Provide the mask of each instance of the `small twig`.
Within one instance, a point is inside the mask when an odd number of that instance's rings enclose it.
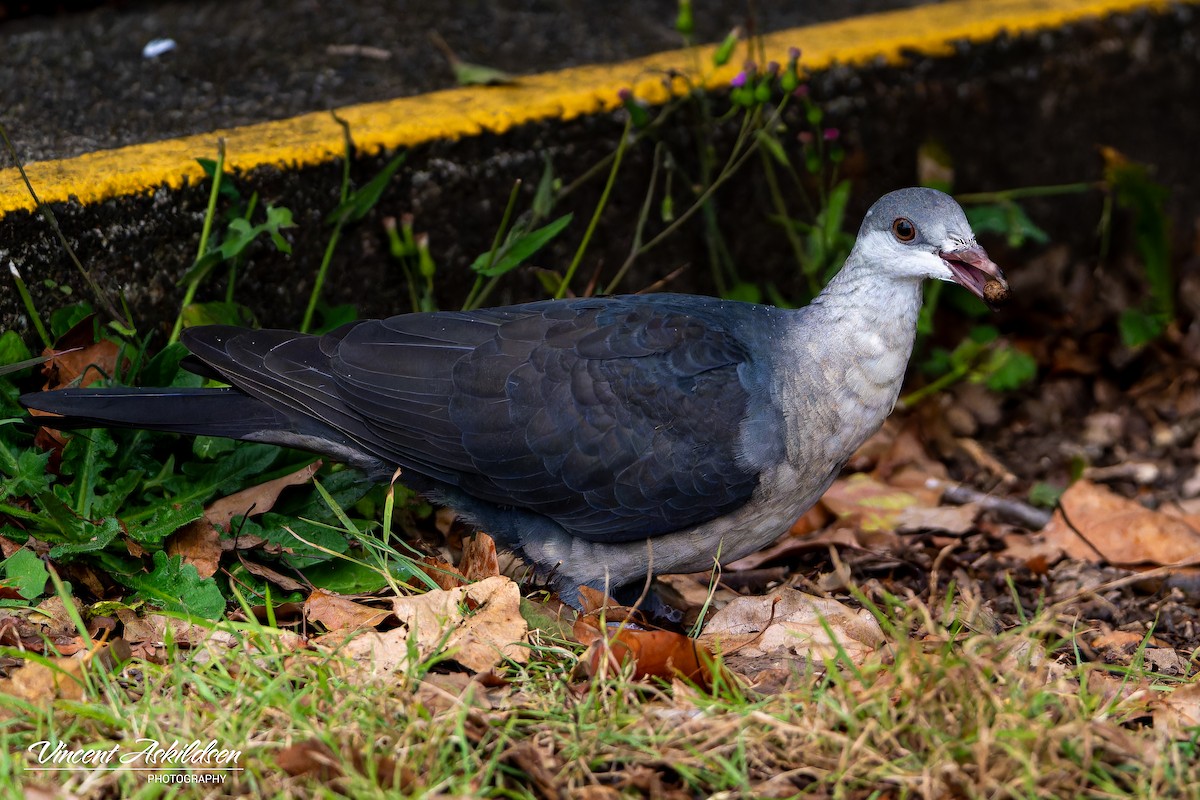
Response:
[[[1019,500],[991,495],[961,484],[956,484],[931,478],[926,485],[930,488],[943,490],[942,498],[948,503],[956,505],[975,503],[985,510],[991,511],[1011,522],[1033,530],[1040,530],[1051,520],[1051,513]]]
[[[657,292],[677,278],[685,271],[689,268],[690,264],[685,263],[662,278],[639,290],[634,294],[647,294]]]

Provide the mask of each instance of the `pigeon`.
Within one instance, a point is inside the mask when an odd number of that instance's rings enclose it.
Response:
[[[35,423],[57,428],[128,427],[269,443],[311,451],[360,469],[373,481],[399,480],[520,554],[573,605],[580,585],[608,591],[640,586],[653,574],[701,571],[743,557],[771,543],[818,501],[856,449],[878,430],[896,403],[913,346],[925,278],[956,282],[992,306],[1009,294],[1002,272],[978,243],[960,206],[950,196],[929,188],[907,188],[884,195],[868,210],[846,263],[810,305],[796,309],[671,293],[558,299],[472,311],[434,311],[352,322],[324,335],[217,325],[189,328],[182,338],[202,374],[217,378],[230,388],[85,388],[25,394],[22,405],[61,418],[35,417]]]

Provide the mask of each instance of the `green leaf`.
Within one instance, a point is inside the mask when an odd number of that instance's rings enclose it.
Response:
[[[728,32],[713,55],[713,65],[719,67],[725,65],[730,59],[739,40],[741,33],[741,29],[736,27]]]
[[[493,277],[505,274],[523,263],[557,236],[573,220],[573,214],[567,214],[536,230],[527,233],[521,232],[519,227],[515,227],[497,253],[494,262],[488,267],[489,252],[481,253],[471,265],[471,269],[477,273],[486,277]]]
[[[117,479],[100,483],[104,490],[95,494],[90,516],[96,517],[109,516],[119,516],[119,512],[125,507],[126,502],[136,487],[140,484],[143,474],[140,470],[129,470],[120,475]]]
[[[95,429],[75,434],[70,438],[63,450],[62,473],[73,478],[69,485],[70,497],[65,496],[66,485],[55,486],[55,493],[68,503],[78,516],[85,518],[93,516],[92,508],[95,501],[97,488],[102,482],[101,472],[110,465],[117,448],[110,431],[103,429]]]
[[[193,500],[177,506],[173,505],[160,507],[147,522],[136,522],[128,524],[127,531],[129,538],[139,544],[145,549],[151,551],[161,549],[166,538],[188,524],[202,517],[204,513],[203,506],[198,502]]]
[[[194,565],[183,563],[181,556],[170,556],[160,551],[153,554],[154,567],[150,574],[123,576],[125,584],[136,590],[135,597],[169,612],[189,615],[207,619],[219,619],[225,611],[225,601],[215,581],[211,578],[201,579]]]
[[[407,153],[402,152],[391,159],[378,174],[367,183],[353,192],[328,215],[327,222],[334,224],[341,224],[361,220],[377,203],[394,175],[405,161]]]
[[[281,229],[295,227],[292,212],[286,207],[267,206],[266,211],[266,218],[264,222],[254,226],[247,220],[241,217],[231,220],[218,250],[223,259],[230,260],[241,254],[258,236],[265,234],[271,239],[278,251],[291,254],[291,244],[279,233]]]
[[[994,391],[1012,391],[1032,382],[1037,373],[1037,362],[1033,357],[1013,347],[1003,347],[996,350],[989,361],[985,383],[988,388]]]
[[[50,321],[51,334],[56,340],[70,330],[81,321],[94,313],[92,306],[85,302],[59,308],[51,314]]]
[[[236,448],[236,442],[230,439],[203,435],[194,437],[192,441],[192,451],[195,456],[203,460],[210,460],[230,452]]]
[[[1029,241],[1039,244],[1044,244],[1050,241],[1049,235],[1032,221],[1018,203],[1009,200],[1000,202],[966,207],[965,212],[972,229],[977,233],[992,233],[1005,236],[1009,247],[1016,248]]]
[[[241,195],[233,181],[231,176],[227,173],[223,173],[221,177],[221,182],[218,190],[218,194],[235,201],[241,201]],[[217,163],[214,159],[198,158],[196,160],[207,176],[211,179],[216,175],[217,167]]]
[[[292,568],[302,569],[335,558],[325,550],[343,554],[349,546],[344,532],[333,527],[308,520],[289,517],[270,512],[263,515],[261,519],[262,531],[260,535],[266,540],[287,550],[280,560]]]
[[[762,295],[761,291],[757,285],[749,282],[742,281],[735,284],[727,290],[723,295],[724,299],[750,303],[760,303],[762,299]]]
[[[978,344],[987,344],[996,340],[999,336],[999,330],[995,327],[991,325],[978,325],[971,328],[968,334],[970,340]]]
[[[1141,309],[1129,308],[1122,311],[1118,321],[1119,329],[1122,341],[1127,347],[1136,348],[1143,346],[1156,339],[1165,331],[1166,326],[1160,316],[1147,313]]]
[[[297,491],[298,487],[280,498],[273,510],[278,513],[291,517],[331,523],[336,521],[337,515],[314,486],[305,487],[305,492]],[[332,473],[321,479],[322,486],[338,508],[343,509],[351,508],[374,488],[372,483],[365,480],[361,472],[351,469],[343,469]]]
[[[366,565],[340,558],[336,558],[323,563],[315,565],[304,570],[305,577],[316,587],[340,594],[364,594],[374,592],[385,587],[387,583],[385,576],[378,570]],[[403,580],[409,576],[399,576]]]
[[[785,168],[790,168],[790,161],[788,156],[779,140],[773,135],[765,130],[759,130],[756,135],[758,145],[764,150],[779,164]]]
[[[31,359],[32,355],[20,336],[14,330],[6,330],[0,337],[0,364],[7,365],[13,365]]]
[[[191,327],[216,324],[248,327],[254,325],[254,314],[247,306],[233,302],[216,301],[212,302],[190,304],[183,309],[182,315],[185,327]]]
[[[1065,489],[1046,482],[1038,482],[1033,485],[1028,494],[1028,501],[1033,505],[1046,508],[1054,508],[1058,503]]]
[[[113,517],[108,517],[95,522],[84,520],[77,520],[76,532],[72,540],[56,545],[49,550],[50,559],[61,559],[67,556],[76,556],[86,553],[95,553],[108,547],[122,531],[120,521]],[[62,506],[53,512],[60,515],[66,507]]]
[[[543,219],[549,216],[553,208],[556,191],[556,184],[552,162],[548,154],[544,158],[544,167],[537,186],[532,203],[532,209],[534,216],[538,219]]]
[[[1133,212],[1135,243],[1144,264],[1154,312],[1163,317],[1163,328],[1174,319],[1175,307],[1174,284],[1170,250],[1170,221],[1165,209],[1168,192],[1166,188],[1152,179],[1149,170],[1143,165],[1127,161],[1116,155],[1109,156],[1104,176],[1114,191],[1118,206]]]
[[[358,312],[356,306],[348,304],[331,305],[323,301],[318,301],[316,312],[319,323],[313,326],[310,332],[317,334],[322,334],[328,332],[358,319]]]
[[[504,85],[516,82],[516,77],[510,73],[484,65],[459,60],[452,63],[451,65],[457,84],[461,86],[480,85]]]
[[[158,387],[177,386],[176,380],[181,378],[181,373],[189,381],[199,378],[181,369],[180,365],[182,361],[189,353],[188,349],[180,342],[175,342],[166,346],[147,362],[141,372],[141,382],[147,386]]]
[[[206,278],[213,268],[224,261],[226,257],[218,247],[209,251],[195,260],[186,272],[177,280],[177,286],[184,287],[201,281]]]
[[[41,452],[30,448],[22,449],[15,453],[0,441],[0,471],[8,477],[0,483],[0,499],[35,496],[49,490],[53,477],[47,474],[46,467],[51,455],[49,451]]]
[[[218,494],[226,495],[244,487],[248,482],[259,479],[277,459],[281,451],[276,447],[264,444],[239,443],[235,449],[225,457],[211,462],[192,462],[183,464],[179,471],[165,478],[161,483],[169,498],[125,516],[125,522],[132,523],[147,520],[174,505],[185,507],[193,501],[202,504]]]
[[[0,572],[2,572],[5,583],[15,589],[28,601],[43,595],[49,574],[42,560],[32,551],[26,548],[21,548],[0,564]]]

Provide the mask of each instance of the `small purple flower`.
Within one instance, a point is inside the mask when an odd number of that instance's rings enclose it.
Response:
[[[801,54],[801,50],[797,47],[794,46],[789,48],[788,52],[789,62],[795,62],[799,60]]]
[[[775,61],[772,61],[768,63],[766,70],[766,74],[770,76],[776,75],[779,71],[780,67],[779,63]]]
[[[633,98],[633,94],[631,88],[623,88],[619,90],[618,95],[619,99],[624,103],[628,102]]]
[[[814,138],[812,133],[805,130],[798,133],[797,137],[801,144],[805,146],[809,145],[813,142]]]
[[[746,85],[748,78],[746,71],[741,71],[731,81],[730,85],[734,88],[740,88]]]
[[[830,127],[823,130],[823,138],[827,141],[836,141],[840,136],[840,131],[836,128]]]
[[[809,93],[809,86],[806,84],[802,84],[797,86],[793,93],[796,98],[801,99],[808,97]]]

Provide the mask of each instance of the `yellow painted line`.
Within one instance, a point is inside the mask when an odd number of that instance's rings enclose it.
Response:
[[[414,146],[433,140],[462,138],[485,132],[502,133],[518,125],[546,119],[569,119],[616,109],[619,89],[632,87],[639,98],[658,104],[683,91],[684,81],[663,82],[668,70],[684,73],[696,84],[711,88],[726,86],[740,69],[739,55],[722,68],[711,67],[715,45],[657,54],[612,65],[586,66],[522,77],[512,86],[459,88],[393,100],[343,107],[336,113],[348,123],[356,145],[365,152]],[[766,58],[786,64],[789,47],[802,48],[801,67],[812,72],[836,63],[858,64],[879,60],[896,65],[910,51],[934,56],[950,54],[954,40],[987,41],[1004,32],[1015,34],[1051,28],[1081,20],[1143,9],[1163,11],[1175,4],[1168,0],[959,0],[781,31],[765,36]],[[228,168],[241,171],[264,165],[305,166],[327,161],[343,154],[342,129],[325,112],[86,154],[70,159],[31,163],[25,168],[43,202],[64,201],[73,196],[85,203],[201,180],[204,175],[194,159],[214,156],[218,136],[226,140]],[[0,214],[35,207],[14,167],[0,171]]]

